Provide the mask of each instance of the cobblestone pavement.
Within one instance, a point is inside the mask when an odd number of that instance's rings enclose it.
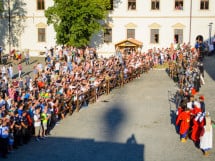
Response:
[[[174,116],[175,106],[171,99],[176,89],[175,85],[164,70],[162,71],[152,70],[147,74],[143,74],[140,79],[137,79],[121,88],[113,90],[109,95],[100,97],[96,103],[83,108],[79,112],[67,117],[58,125],[54,129],[51,136],[46,138],[46,140],[39,142],[32,140],[30,144],[19,148],[15,153],[9,155],[8,161],[84,161],[177,161],[181,160],[188,161],[215,161],[215,149],[212,149],[210,157],[204,157],[201,151],[195,147],[190,139],[185,143],[181,143],[175,129],[174,122]],[[211,114],[212,118],[215,118],[214,98],[215,92],[215,81],[214,77],[215,71],[213,67],[215,63],[215,57],[208,57],[205,59],[206,67],[205,79],[206,83],[200,91],[206,96],[206,107]]]

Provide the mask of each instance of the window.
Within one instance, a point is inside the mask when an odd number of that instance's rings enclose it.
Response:
[[[136,0],[128,0],[128,10],[136,10]]]
[[[208,10],[209,8],[209,0],[201,0],[200,3],[200,9],[203,10]]]
[[[46,40],[46,32],[45,28],[38,28],[38,42],[45,42]]]
[[[151,29],[150,43],[159,43],[159,29]]]
[[[178,10],[183,10],[183,0],[175,0],[175,9]]]
[[[127,38],[134,38],[135,40],[135,29],[127,29]]]
[[[112,29],[110,28],[106,28],[104,31],[104,42],[107,43],[112,42]]]
[[[44,0],[37,0],[37,10],[44,10],[45,8],[45,4]]]
[[[151,10],[159,10],[159,0],[152,0],[151,3]]]
[[[110,0],[110,3],[108,8],[107,6],[107,10],[113,10],[113,0]]]
[[[178,43],[182,44],[183,42],[183,29],[174,29],[174,42],[177,44]]]

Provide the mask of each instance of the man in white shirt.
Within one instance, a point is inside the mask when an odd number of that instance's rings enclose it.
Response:
[[[60,62],[58,60],[55,65],[55,73],[58,73],[59,75],[60,66]]]
[[[49,54],[49,50],[46,46],[45,48],[45,61],[46,61]]]

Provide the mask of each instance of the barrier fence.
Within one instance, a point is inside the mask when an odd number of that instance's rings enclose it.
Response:
[[[137,78],[139,78],[141,74],[146,73],[150,70],[150,66],[146,64],[139,67],[136,69],[134,68],[133,67],[131,72],[127,73],[125,76],[122,70],[118,75],[118,76],[111,78],[112,77],[106,78],[97,86],[91,87],[90,89],[85,92],[84,92],[77,94],[73,94],[71,98],[66,100],[65,101],[67,105],[66,107],[59,109],[58,115],[64,116],[69,113],[71,116],[74,111],[75,111],[79,112],[82,107],[92,103],[95,103],[99,97],[105,94],[108,95],[113,89],[117,87],[121,88],[122,87],[126,84]]]

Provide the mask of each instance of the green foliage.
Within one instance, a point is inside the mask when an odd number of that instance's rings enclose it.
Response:
[[[110,0],[54,0],[54,4],[53,6],[48,8],[45,12],[45,16],[47,17],[47,22],[49,25],[53,23],[56,34],[57,44],[64,44],[71,45],[79,47],[81,47],[89,44],[92,35],[101,30],[102,28],[101,23],[100,25],[101,20],[105,20],[107,15],[107,10],[110,6]]]
[[[4,1],[0,0],[0,13],[2,13],[4,11],[3,2]]]

